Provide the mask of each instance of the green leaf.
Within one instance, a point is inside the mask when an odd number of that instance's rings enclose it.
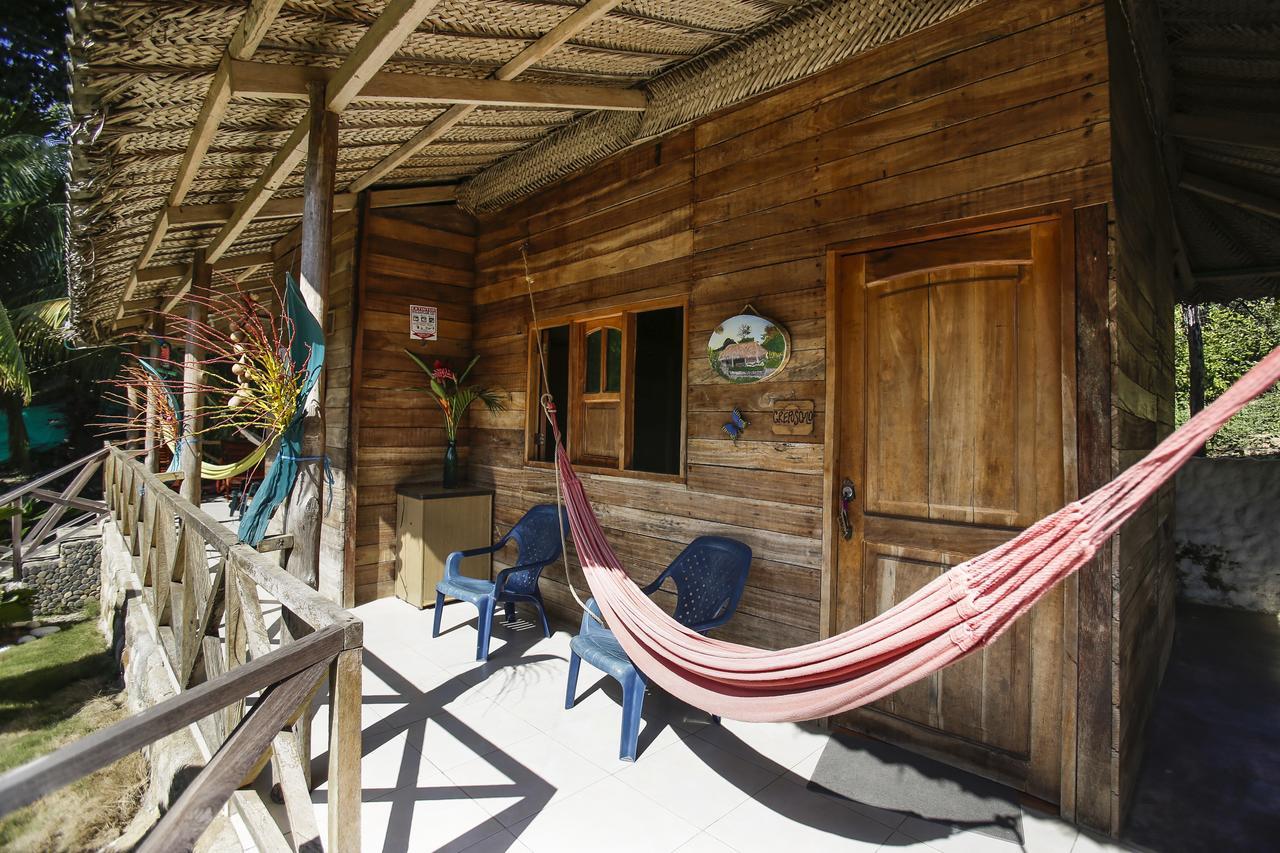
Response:
[[[32,395],[30,378],[21,345],[12,325],[9,312],[0,303],[0,392],[21,397],[24,403],[29,403]]]
[[[480,358],[480,357],[477,353],[471,360],[463,372],[458,377],[457,381],[459,385],[464,381]]]
[[[433,371],[421,358],[411,351],[406,348],[404,350],[409,357],[417,364],[419,368],[427,374],[431,375]]]

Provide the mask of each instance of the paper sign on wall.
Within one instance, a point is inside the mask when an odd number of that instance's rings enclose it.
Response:
[[[432,306],[410,305],[410,323],[409,334],[412,340],[427,341],[434,341],[438,339],[438,320],[437,307]]]

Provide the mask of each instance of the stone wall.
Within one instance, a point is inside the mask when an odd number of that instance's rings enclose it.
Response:
[[[1176,534],[1180,595],[1190,601],[1280,614],[1280,469],[1280,460],[1258,460],[1239,458],[1196,458],[1177,475]]]
[[[25,561],[23,565],[23,580],[35,589],[34,613],[38,616],[76,612],[84,608],[87,602],[98,597],[98,587],[102,548],[102,541],[99,529],[95,526],[81,535],[70,537],[60,542],[57,556]]]

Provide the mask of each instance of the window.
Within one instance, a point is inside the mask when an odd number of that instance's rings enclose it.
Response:
[[[556,421],[575,464],[586,467],[679,476],[682,467],[685,342],[685,309],[683,303],[618,309],[606,315],[565,319],[545,325],[531,334],[531,391],[528,460],[547,463],[554,460],[554,442],[537,400],[549,392],[556,403]],[[545,379],[538,364],[539,351],[547,358]]]

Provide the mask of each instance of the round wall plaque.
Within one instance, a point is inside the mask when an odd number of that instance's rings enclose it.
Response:
[[[786,364],[790,353],[790,339],[785,329],[770,320],[751,313],[743,313],[726,319],[711,334],[708,344],[708,358],[713,373],[723,380],[737,384],[748,384],[772,378],[780,372]]]

